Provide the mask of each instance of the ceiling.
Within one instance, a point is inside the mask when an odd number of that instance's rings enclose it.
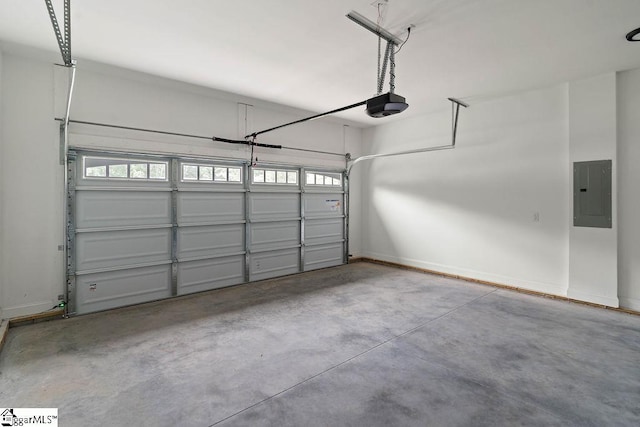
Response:
[[[376,93],[377,37],[346,18],[345,14],[353,9],[376,22],[379,9],[369,0],[180,0],[85,0],[72,2],[72,52],[74,58],[93,60],[316,112],[327,111],[366,99]],[[366,126],[449,107],[446,97],[456,97],[471,101],[551,85],[604,73],[640,67],[640,43],[627,43],[625,35],[640,25],[640,0],[389,0],[382,26],[405,39],[408,25],[415,25],[409,40],[397,56],[396,92],[406,97],[411,107],[401,115],[383,119],[368,118],[361,107],[338,115]],[[57,51],[57,44],[44,2],[37,0],[3,0],[0,4],[0,40]],[[62,21],[62,0],[53,0],[58,19]]]

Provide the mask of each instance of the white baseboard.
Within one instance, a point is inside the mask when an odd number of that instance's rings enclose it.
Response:
[[[6,339],[8,332],[9,327],[8,329],[9,322],[6,320],[0,320],[0,351],[1,351],[6,340]]]
[[[573,290],[569,288],[567,295],[569,298],[577,300],[606,306],[611,307],[618,308],[620,304],[618,298],[592,294],[580,291]]]
[[[27,316],[36,314],[41,313],[48,310],[52,308],[55,302],[49,301],[44,302],[40,302],[21,306],[11,307],[7,307],[3,308],[2,313],[4,319],[10,319],[23,316]]]
[[[460,276],[468,279],[484,281],[507,286],[519,288],[545,294],[566,297],[566,288],[561,285],[534,281],[522,279],[469,269],[423,261],[414,259],[397,257],[387,255],[373,252],[368,252],[363,256],[375,259],[433,271],[450,275]]]
[[[640,312],[640,299],[634,298],[624,297],[620,297],[620,307]]]

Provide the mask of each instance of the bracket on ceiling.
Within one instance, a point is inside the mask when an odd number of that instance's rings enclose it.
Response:
[[[359,25],[375,34],[383,39],[389,43],[396,45],[399,45],[404,41],[387,30],[383,28],[376,23],[372,21],[355,11],[351,11],[345,16]]]
[[[71,48],[71,28],[70,5],[70,0],[64,0],[64,20],[63,24],[64,32],[64,37],[61,31],[52,2],[52,0],[45,0],[50,19],[53,27],[64,64],[68,67],[72,67]]]
[[[468,109],[469,105],[455,98],[447,98],[452,104],[452,146],[455,146],[456,140],[459,113],[460,105]]]

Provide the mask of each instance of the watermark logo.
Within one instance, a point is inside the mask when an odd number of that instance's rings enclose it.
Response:
[[[0,408],[0,426],[5,427],[39,426],[58,427],[58,408]]]
[[[12,409],[6,408],[0,415],[1,426],[12,426],[14,417],[15,417],[14,410]]]

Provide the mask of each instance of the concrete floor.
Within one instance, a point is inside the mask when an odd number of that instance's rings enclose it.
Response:
[[[583,426],[640,425],[640,317],[377,265],[361,263],[135,307],[11,329],[0,359],[0,402],[3,407],[58,407],[61,426],[111,425],[162,426],[335,426],[576,425]]]

